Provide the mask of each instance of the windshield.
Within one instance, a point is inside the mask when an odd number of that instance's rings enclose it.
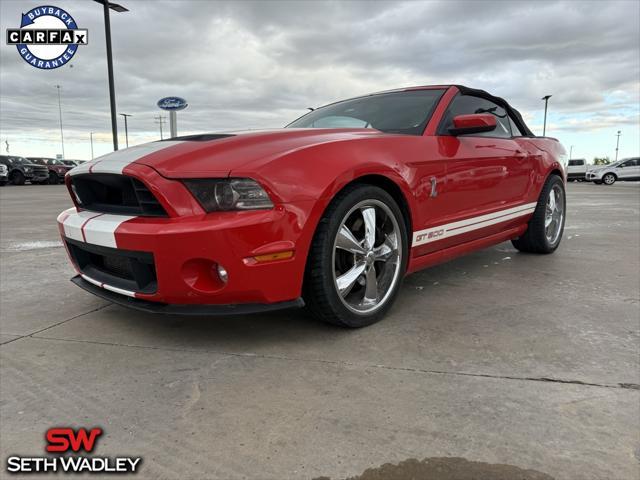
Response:
[[[47,162],[49,165],[63,165],[63,164],[60,160],[54,159],[51,159],[47,160]]]
[[[24,164],[28,163],[26,159],[22,157],[9,157],[9,161],[13,164]]]
[[[376,94],[344,101],[318,108],[289,124],[286,128],[373,128],[386,133],[395,133],[415,135],[421,135],[435,107],[444,91],[443,89],[426,89]]]

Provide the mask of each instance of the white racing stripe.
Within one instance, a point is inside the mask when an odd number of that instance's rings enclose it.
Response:
[[[115,233],[120,225],[129,220],[136,218],[135,216],[131,216],[104,214],[87,211],[70,211],[62,223],[65,236],[71,239],[96,245],[114,248],[117,248]]]
[[[91,173],[105,173],[122,174],[124,169],[130,164],[148,155],[184,142],[180,141],[159,141],[135,146],[123,150],[119,150],[102,156],[78,166],[69,171],[69,175],[75,175]]]
[[[131,216],[103,214],[99,216],[91,219],[85,224],[83,231],[86,243],[107,247],[117,248],[117,244],[115,236],[115,232],[121,224],[136,217]]]
[[[69,213],[69,214],[64,221],[63,226],[65,236],[71,239],[81,241],[86,241],[82,232],[82,227],[93,218],[101,215],[100,213],[85,211],[79,212],[75,211]]]
[[[504,222],[533,213],[536,207],[537,203],[530,203],[492,213],[467,219],[414,232],[412,245],[413,247],[440,240],[486,227]]]

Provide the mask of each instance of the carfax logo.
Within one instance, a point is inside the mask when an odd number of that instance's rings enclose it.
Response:
[[[36,68],[45,69],[56,69],[66,64],[74,57],[79,45],[88,45],[88,29],[79,29],[71,14],[62,9],[54,6],[41,6],[32,9],[22,15],[20,28],[7,29],[7,45],[16,45],[19,53],[25,61]]]
[[[91,454],[96,447],[98,438],[103,434],[103,430],[98,427],[90,429],[80,428],[76,430],[68,427],[50,428],[45,435],[47,443],[45,450],[50,453],[67,454],[63,456],[42,456],[38,457],[10,456],[7,460],[7,472],[12,473],[100,473],[104,474],[117,473],[136,473],[142,461],[142,457],[98,457],[82,455],[73,455],[83,451]]]

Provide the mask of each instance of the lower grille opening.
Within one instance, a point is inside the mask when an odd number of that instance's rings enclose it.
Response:
[[[153,253],[147,252],[124,250],[93,245],[66,238],[66,243],[73,260],[81,272],[94,280],[120,289],[148,294],[155,293],[157,289],[157,281]]]

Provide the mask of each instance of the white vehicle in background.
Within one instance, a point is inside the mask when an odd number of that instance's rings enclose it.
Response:
[[[572,181],[576,180],[578,181],[582,181],[586,179],[587,167],[587,163],[585,159],[571,159],[568,161],[567,176],[567,180]]]
[[[586,180],[599,184],[611,185],[618,181],[640,181],[640,157],[634,157],[621,160],[613,164],[601,166],[589,170],[586,175]]]

